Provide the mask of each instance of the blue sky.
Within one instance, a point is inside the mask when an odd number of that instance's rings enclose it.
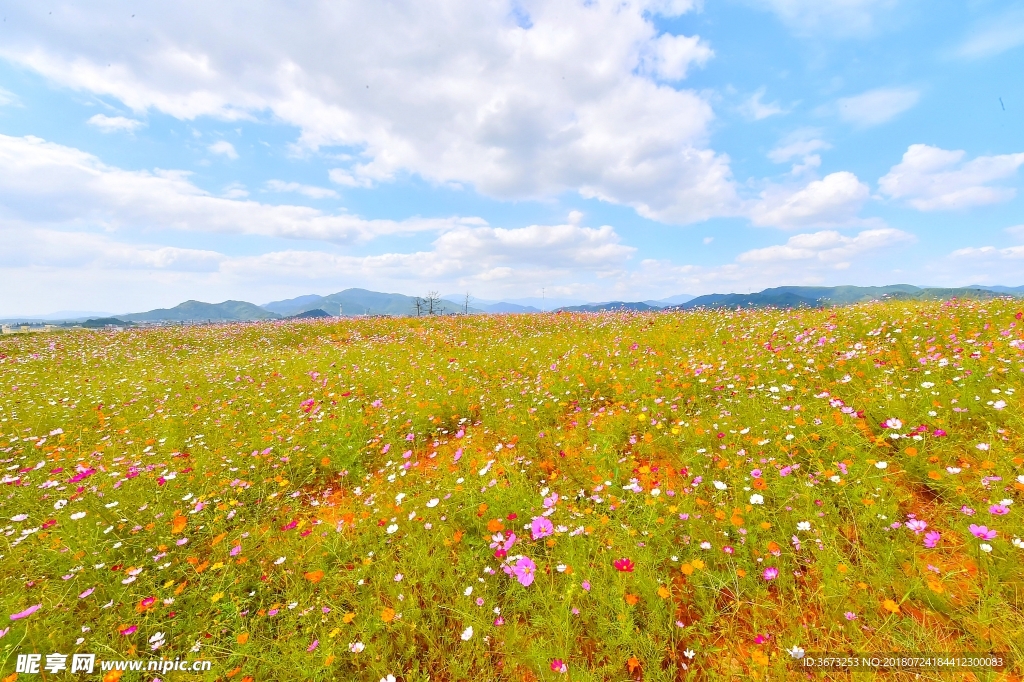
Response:
[[[209,3],[61,2],[9,4],[0,30],[0,316],[64,309],[136,311],[192,299],[265,301],[355,287],[412,294],[466,291],[481,299],[557,296],[595,301],[752,290],[788,284],[1024,285],[1024,214],[1019,167],[1024,165],[1024,3],[977,1],[938,5],[916,0],[636,0],[612,2],[446,0],[442,2],[342,3]]]

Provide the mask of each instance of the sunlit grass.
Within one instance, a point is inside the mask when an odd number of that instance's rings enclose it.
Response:
[[[572,679],[781,678],[797,673],[792,652],[1003,652],[1024,656],[1021,401],[1024,327],[1014,301],[867,305],[828,310],[517,316],[279,323],[22,336],[0,340],[0,679],[12,673],[16,653],[91,652],[107,657],[212,658],[208,679]]]

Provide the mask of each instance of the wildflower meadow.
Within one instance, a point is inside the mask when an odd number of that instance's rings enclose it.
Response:
[[[1014,661],[1001,675],[1019,674],[1024,660],[1024,420],[1024,322],[1018,300],[890,303],[821,309],[340,319],[19,335],[0,338],[0,680],[41,679],[14,671],[21,652],[90,652],[119,658],[212,660],[208,672],[170,674],[166,679],[253,680],[546,680],[805,679],[799,660],[808,653],[1003,652]],[[153,673],[124,672],[124,679],[155,679]]]

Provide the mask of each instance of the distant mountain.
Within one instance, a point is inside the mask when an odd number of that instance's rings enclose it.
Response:
[[[643,301],[647,304],[662,307],[674,305],[679,305],[687,302],[696,297],[688,294],[680,294],[663,299],[655,300],[649,300]]]
[[[979,288],[1003,294],[1024,294],[1024,286],[1013,287],[999,286],[993,286],[971,285],[971,288]]]
[[[881,299],[898,300],[943,300],[956,297],[963,298],[992,298],[999,294],[991,290],[979,288],[921,288],[910,285],[892,285],[881,287],[840,286],[836,287],[777,287],[750,294],[714,294],[697,297],[677,307],[681,309],[729,307],[774,307],[783,308],[806,307],[822,307],[830,305],[844,305]]]
[[[324,298],[318,295],[305,295],[290,299],[268,303],[261,306],[264,309],[282,315],[291,315],[297,310],[304,310],[317,303]]]
[[[103,328],[108,325],[125,326],[127,322],[115,317],[100,317],[102,318],[88,319],[82,323],[82,326],[86,328]]]
[[[298,319],[305,319],[328,318],[334,317],[328,313],[321,309],[317,308],[284,318],[289,320]]]
[[[612,302],[564,307],[557,309],[564,312],[596,312],[621,310],[644,311],[662,310],[661,306],[655,306],[642,302],[632,302],[612,301]]]
[[[145,312],[117,316],[124,321],[169,321],[184,322],[193,321],[197,322],[214,321],[219,322],[279,319],[281,315],[244,301],[227,301],[217,304],[213,304],[190,300],[169,309],[158,309]]]
[[[392,293],[382,293],[356,288],[351,288],[326,296],[308,295],[268,304],[262,308],[284,316],[292,316],[311,310],[319,309],[332,316],[376,315],[386,315],[403,316],[417,314],[415,297]],[[463,312],[464,306],[460,302],[441,299],[439,306],[440,312],[445,313]],[[468,312],[475,313],[484,312],[471,305]],[[425,306],[420,313],[426,314]]]
[[[493,314],[510,313],[538,313],[544,311],[532,306],[526,306],[503,302],[499,302],[492,304],[486,304],[478,305],[484,312]]]

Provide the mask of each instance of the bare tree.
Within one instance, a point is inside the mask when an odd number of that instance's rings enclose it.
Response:
[[[470,292],[466,292],[464,302],[464,314],[468,315],[468,311],[469,305],[471,298]]]
[[[414,306],[416,310],[416,315],[419,316],[421,315],[424,304],[424,300],[419,297],[414,297]]]
[[[429,291],[425,298],[425,302],[428,315],[440,314],[442,311],[440,298],[437,291]]]

